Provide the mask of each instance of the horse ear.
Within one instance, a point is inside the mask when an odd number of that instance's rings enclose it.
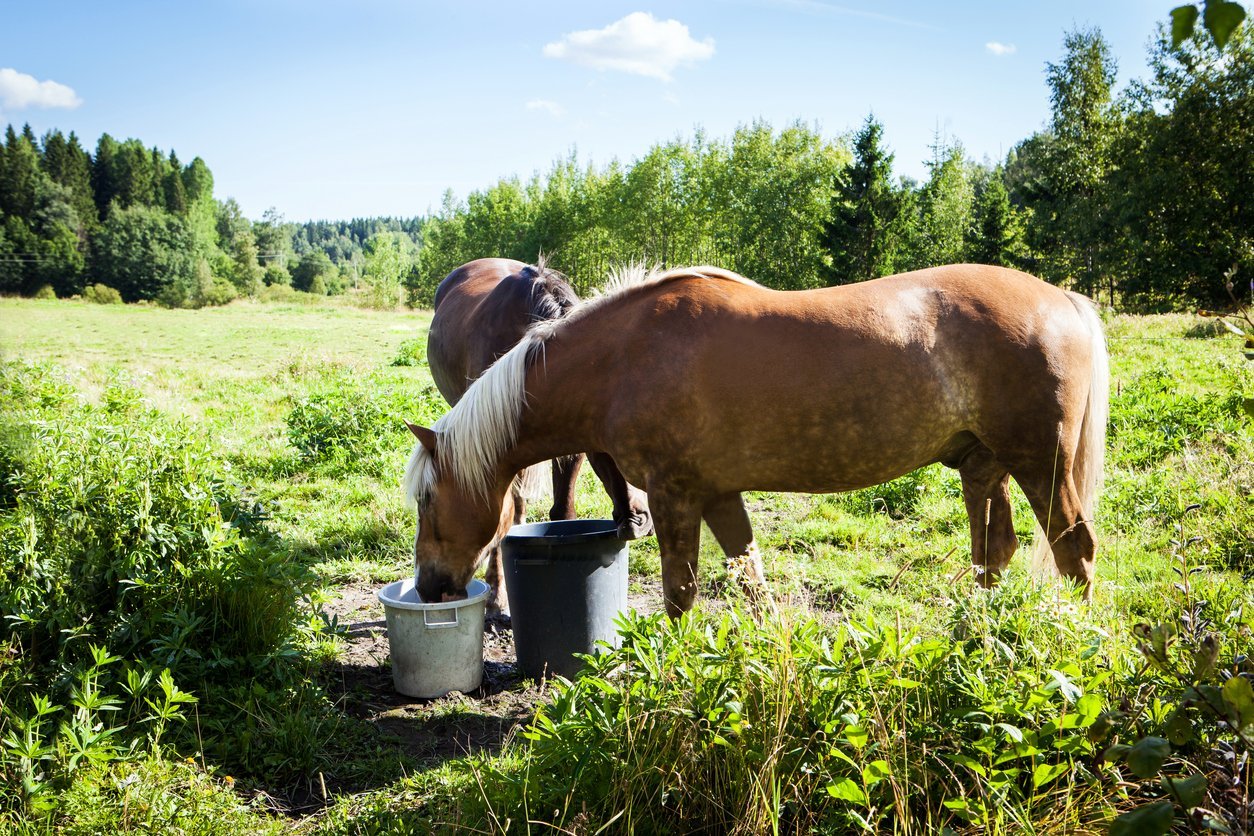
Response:
[[[434,430],[405,421],[406,425],[413,434],[432,455],[436,453],[437,435]]]

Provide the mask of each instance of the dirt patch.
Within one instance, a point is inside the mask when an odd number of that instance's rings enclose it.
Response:
[[[323,676],[331,698],[345,711],[374,725],[405,754],[426,764],[481,751],[498,752],[515,728],[530,720],[545,693],[545,684],[524,679],[517,669],[512,629],[508,616],[489,616],[484,623],[484,679],[479,689],[463,694],[458,692],[436,699],[419,699],[400,694],[393,687],[384,610],[377,597],[378,585],[354,584],[340,588],[336,597],[324,604],[324,611],[344,628],[344,647],[338,662],[328,667]],[[635,581],[628,602],[629,607],[648,614],[663,609],[659,583]]]

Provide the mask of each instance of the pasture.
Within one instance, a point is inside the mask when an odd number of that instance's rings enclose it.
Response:
[[[1172,824],[1249,829],[1254,697],[1249,685],[1254,607],[1254,436],[1243,400],[1254,396],[1254,376],[1236,338],[1190,315],[1110,316],[1111,412],[1094,603],[1086,604],[1054,582],[1038,583],[1026,563],[1034,526],[1025,499],[1014,491],[1015,529],[1024,546],[997,591],[973,593],[967,523],[957,474],[935,465],[876,488],[830,496],[757,494],[746,497],[770,584],[783,605],[779,620],[755,622],[726,578],[717,544],[704,533],[698,611],[672,625],[658,614],[658,554],[653,538],[631,544],[631,591],[642,612],[626,625],[627,643],[574,685],[522,683],[509,669],[508,629],[493,625],[484,692],[414,703],[390,693],[372,590],[411,571],[414,513],[404,507],[398,480],[413,441],[400,419],[431,422],[446,409],[424,364],[428,313],[242,303],[198,311],[1,299],[5,487],[0,490],[4,606],[14,625],[0,651],[0,829],[18,831],[409,833],[447,830],[565,832],[927,832],[1105,832],[1120,813],[1128,832],[1165,832]],[[141,532],[114,552],[92,540],[91,573],[74,560],[94,513]],[[586,467],[579,488],[580,516],[609,516],[610,502]],[[197,502],[199,517],[157,519],[166,479],[171,509]],[[90,593],[126,617],[75,608]],[[130,484],[140,485],[148,505],[130,511]]]

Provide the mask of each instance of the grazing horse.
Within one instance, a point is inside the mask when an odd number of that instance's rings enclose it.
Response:
[[[472,385],[459,404],[430,429],[419,427],[404,481],[421,517],[415,550],[420,592],[427,601],[461,597],[482,552],[502,531],[503,501],[515,473],[532,463],[581,449],[605,449],[631,481],[646,489],[660,546],[665,603],[672,617],[691,608],[696,591],[700,525],[703,518],[745,584],[765,589],[742,490],[826,493],[876,485],[937,461],[959,470],[970,526],[973,562],[982,585],[993,584],[1017,549],[1007,482],[1012,475],[1032,507],[1059,572],[1091,592],[1096,544],[1092,515],[1102,467],[1108,399],[1108,360],[1100,321],[1088,300],[1017,271],[983,265],[952,265],[826,289],[776,292],[718,268],[681,269],[643,278],[580,307],[566,318],[537,326]]]
[[[562,275],[552,270],[507,259],[487,258],[469,262],[451,272],[438,286],[427,344],[428,364],[437,387],[450,405],[456,405],[476,378],[498,358],[516,345],[534,323],[562,318],[580,303],[577,295]],[[644,494],[628,484],[609,456],[594,451],[587,457],[614,503],[613,515],[621,539],[634,539],[652,533],[652,524]],[[552,466],[553,502],[549,517],[554,520],[575,519],[576,481],[585,456],[579,454],[554,458]],[[491,590],[489,605],[494,610],[503,609],[505,601],[500,582],[500,557],[498,548],[490,559],[486,576]],[[513,493],[513,522],[525,521],[525,502],[522,484],[516,484]]]

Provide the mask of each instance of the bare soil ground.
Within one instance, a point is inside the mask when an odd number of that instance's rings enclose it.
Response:
[[[484,627],[484,681],[478,689],[464,694],[456,692],[441,698],[425,700],[402,695],[393,688],[385,615],[374,585],[343,586],[338,597],[324,605],[327,616],[338,616],[339,623],[346,626],[345,645],[339,661],[326,672],[326,681],[331,694],[346,712],[373,724],[406,755],[427,763],[463,756],[472,752],[499,750],[515,728],[529,721],[545,692],[546,684],[524,679],[517,669],[513,637],[508,616],[488,616]],[[629,596],[629,607],[641,612],[653,612],[663,609],[659,583]]]

